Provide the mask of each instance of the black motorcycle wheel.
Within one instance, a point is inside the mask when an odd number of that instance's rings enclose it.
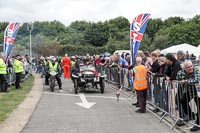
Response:
[[[78,92],[78,84],[77,79],[74,79],[74,89],[76,95]]]
[[[51,79],[50,86],[51,92],[54,92],[55,83],[55,79]]]
[[[100,85],[101,93],[103,94],[104,93],[105,85],[105,79],[101,79]]]

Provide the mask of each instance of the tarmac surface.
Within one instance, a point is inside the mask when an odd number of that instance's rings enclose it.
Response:
[[[74,94],[74,90],[72,81],[67,79],[62,78],[63,88],[63,92],[59,93],[57,85],[55,92],[51,92],[48,86],[43,86],[42,79],[37,75],[34,86],[36,85],[39,89],[43,90],[42,96],[30,118],[27,123],[22,130],[18,129],[19,130],[15,132],[30,133],[133,133],[172,133],[176,131],[170,129],[167,125],[163,123],[158,123],[159,119],[147,111],[146,113],[142,114],[135,113],[136,107],[131,105],[132,101],[125,97],[121,96],[120,102],[116,102],[115,91],[106,86],[104,94],[101,94],[99,90],[93,89],[87,90],[78,94]],[[19,115],[24,116],[24,113]]]

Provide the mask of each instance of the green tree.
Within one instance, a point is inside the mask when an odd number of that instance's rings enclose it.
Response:
[[[145,32],[151,40],[152,42],[154,39],[155,33],[159,31],[163,26],[163,21],[160,19],[149,19],[149,21],[146,28]]]
[[[3,44],[4,38],[4,33],[6,28],[9,23],[7,22],[1,22],[0,25],[0,44]]]
[[[112,19],[107,22],[104,22],[108,25],[109,29],[109,36],[113,39],[120,41],[124,40],[126,37],[127,30],[128,32],[130,28],[130,24],[128,20],[129,19],[127,19],[123,17],[117,17],[119,18]]]
[[[159,35],[157,36],[156,34],[153,45],[153,49],[163,49],[169,46],[168,42],[169,38],[170,37],[166,34],[167,35]]]
[[[163,24],[165,28],[170,27],[174,25],[183,23],[184,21],[185,20],[181,17],[171,17],[169,18],[165,20],[164,20]]]
[[[109,30],[108,26],[102,23],[103,22],[100,22],[96,23],[92,23],[86,30],[84,36],[84,40],[85,38],[86,43],[91,44],[94,46],[103,46],[108,42],[109,34]]]
[[[173,25],[170,29],[169,37],[169,41],[170,45],[172,45],[184,43],[192,44],[193,45],[198,46],[198,45],[200,42],[199,36],[200,32],[200,25],[196,23],[188,21],[183,24],[181,24]]]
[[[144,51],[147,50],[147,51],[151,51],[153,49],[152,46],[153,48],[151,41],[151,40],[146,33],[143,35],[142,43],[141,41],[140,48],[138,48]]]

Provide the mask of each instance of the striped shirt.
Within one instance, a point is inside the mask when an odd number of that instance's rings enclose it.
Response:
[[[179,85],[179,89],[182,89],[182,93],[188,93],[191,95],[189,96],[195,97],[197,96],[197,92],[196,89],[195,84],[199,83],[200,79],[200,73],[198,69],[193,69],[193,73],[189,74],[187,74],[184,70],[180,70],[177,75],[177,79],[178,81],[185,80],[186,80],[186,83],[183,85]]]

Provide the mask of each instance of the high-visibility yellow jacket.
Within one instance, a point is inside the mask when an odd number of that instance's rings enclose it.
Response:
[[[16,59],[15,59],[13,64],[13,68],[15,73],[19,73],[24,71],[23,63],[20,61]]]
[[[6,65],[3,59],[1,57],[0,60],[0,74],[7,74],[6,67]]]
[[[47,65],[47,61],[45,60],[44,59],[44,64]]]
[[[57,71],[58,67],[58,63],[56,61],[54,65],[53,66],[52,62],[49,62],[49,70],[52,71]]]
[[[71,61],[71,66],[74,67],[75,67],[75,61]]]

